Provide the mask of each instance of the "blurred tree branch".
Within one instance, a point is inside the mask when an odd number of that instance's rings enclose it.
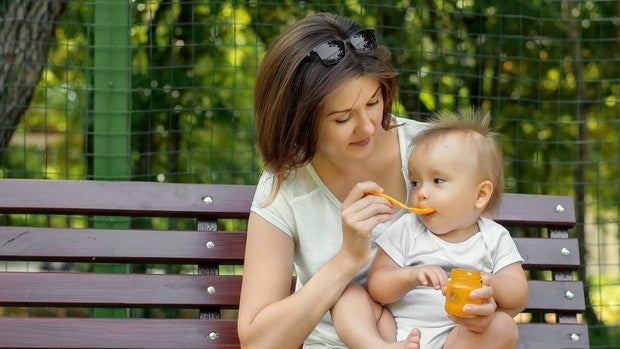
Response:
[[[6,148],[23,114],[28,108],[36,86],[39,81],[41,72],[46,64],[49,45],[53,35],[53,30],[65,7],[65,1],[43,0],[9,0],[0,2],[4,15],[0,20],[0,37],[2,41],[0,47],[0,149]]]

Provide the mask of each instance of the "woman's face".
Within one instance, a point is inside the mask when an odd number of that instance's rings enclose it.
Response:
[[[383,99],[379,82],[375,78],[367,77],[358,77],[345,84],[326,98],[323,105],[318,114],[320,121],[317,152],[316,157],[325,158],[338,163],[363,159],[372,153],[375,146],[375,135],[377,130],[381,128],[381,124],[383,113]]]

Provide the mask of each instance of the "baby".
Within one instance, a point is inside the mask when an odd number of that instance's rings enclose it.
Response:
[[[415,344],[422,348],[514,348],[518,340],[518,329],[512,317],[524,309],[528,298],[527,280],[521,265],[523,261],[508,231],[502,226],[488,218],[499,204],[503,183],[502,154],[495,135],[490,129],[490,115],[474,110],[462,110],[456,113],[442,114],[430,122],[430,127],[415,137],[408,165],[411,185],[411,202],[415,207],[432,207],[436,212],[425,215],[406,214],[387,229],[377,240],[379,248],[368,273],[368,291],[372,299],[390,309],[375,315],[380,336],[407,343],[407,348],[417,348],[410,339],[412,331],[420,331],[420,342]],[[492,288],[496,310],[483,325],[473,317],[459,317],[448,315],[444,309],[446,286],[451,268],[478,269],[483,275],[483,283]],[[356,342],[355,317],[359,316],[353,309],[348,319],[345,310],[334,315],[336,329],[343,342],[352,348],[362,348],[364,344]],[[343,299],[359,297],[353,286],[343,293]],[[471,304],[462,308],[465,314],[471,314]],[[477,289],[470,293],[471,303],[475,302]]]

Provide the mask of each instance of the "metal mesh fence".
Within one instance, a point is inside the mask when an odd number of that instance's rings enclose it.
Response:
[[[181,0],[0,1],[0,30],[3,35],[0,81],[0,177],[81,179],[85,178],[212,183],[255,183],[262,167],[254,143],[252,92],[257,68],[270,41],[287,25],[311,12],[330,11],[345,14],[377,30],[378,39],[391,49],[400,84],[395,114],[422,120],[435,111],[475,105],[489,109],[502,136],[508,192],[563,194],[574,196],[577,204],[578,226],[575,233],[583,243],[584,266],[582,276],[587,282],[588,309],[584,320],[589,324],[593,348],[613,348],[620,342],[620,273],[618,224],[620,217],[620,1],[605,0],[460,1],[271,1],[191,1]]]

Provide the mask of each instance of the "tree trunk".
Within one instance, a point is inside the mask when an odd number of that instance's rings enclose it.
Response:
[[[0,70],[0,150],[6,148],[23,114],[27,110],[42,71],[46,64],[49,44],[57,21],[64,11],[66,1],[52,0],[7,0],[0,3],[4,12],[0,18]]]

